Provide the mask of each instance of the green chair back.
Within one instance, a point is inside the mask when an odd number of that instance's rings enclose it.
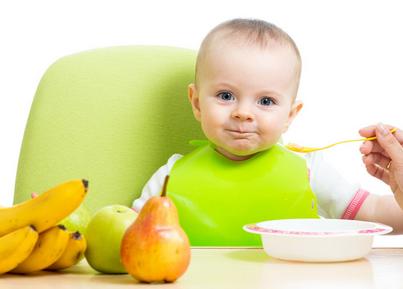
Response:
[[[23,140],[19,161],[15,188],[14,203],[18,203],[30,198],[30,192],[42,192],[60,183],[77,178],[87,178],[91,184],[85,203],[91,212],[110,203],[130,206],[134,198],[140,195],[142,187],[155,171],[174,153],[187,153],[191,148],[188,144],[189,140],[203,138],[199,123],[194,119],[187,96],[187,85],[193,81],[196,52],[191,50],[169,47],[141,46],[129,46],[98,49],[84,52],[62,58],[51,65],[41,80],[33,101]]]

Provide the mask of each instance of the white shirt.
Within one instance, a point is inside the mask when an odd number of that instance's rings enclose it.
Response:
[[[347,181],[343,176],[339,174],[337,170],[324,160],[322,152],[313,152],[304,156],[309,170],[311,188],[318,200],[318,212],[320,216],[327,218],[341,218],[351,201],[360,188],[358,184],[353,184]],[[179,154],[173,154],[168,160],[166,164],[162,166],[156,171],[143,188],[140,198],[136,199],[133,203],[133,208],[138,213],[148,199],[161,193],[162,188],[165,177],[169,174],[175,162],[183,156]]]

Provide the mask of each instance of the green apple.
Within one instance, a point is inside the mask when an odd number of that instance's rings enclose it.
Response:
[[[81,204],[76,210],[67,217],[60,222],[60,224],[64,225],[67,229],[69,231],[74,232],[78,231],[83,234],[85,234],[86,228],[91,218],[91,216],[89,210],[85,205],[86,204]]]
[[[126,230],[134,221],[138,214],[130,208],[122,205],[111,205],[100,209],[94,214],[87,226],[85,235],[87,242],[87,249],[85,253],[85,256],[90,266],[99,272],[112,274],[127,273],[120,260],[120,249],[121,241]]]

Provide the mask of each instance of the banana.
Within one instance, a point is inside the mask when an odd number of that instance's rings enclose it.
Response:
[[[65,250],[67,246],[69,239],[69,233],[63,225],[58,225],[47,230],[40,234],[39,235],[38,240],[33,250],[29,256],[21,263],[15,268],[10,273],[14,273],[25,274],[35,272],[46,268],[58,260]]]
[[[88,181],[84,180],[73,180],[58,186],[34,198],[7,208],[0,208],[0,237],[18,229],[29,225],[33,225],[39,233],[40,233],[54,226],[78,207],[86,195],[88,185]]]
[[[47,268],[47,270],[60,270],[68,268],[76,264],[84,257],[84,253],[86,249],[87,245],[86,241],[84,237],[81,233],[77,231],[78,232],[70,233],[70,238],[68,243],[66,249],[62,255],[57,261]]]
[[[12,232],[0,238],[0,274],[5,273],[15,268],[20,263],[28,257],[32,251],[36,243],[38,238],[38,234],[32,226],[27,226]]]

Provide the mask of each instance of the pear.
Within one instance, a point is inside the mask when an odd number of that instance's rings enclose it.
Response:
[[[186,234],[180,226],[178,216],[177,210],[174,204],[166,195],[166,189],[169,175],[165,179],[161,195],[150,198],[143,207],[134,223],[128,227],[122,240],[120,253],[122,263],[129,274],[139,281],[148,283],[155,282],[173,282],[185,272],[190,262],[190,246],[188,238]]]

